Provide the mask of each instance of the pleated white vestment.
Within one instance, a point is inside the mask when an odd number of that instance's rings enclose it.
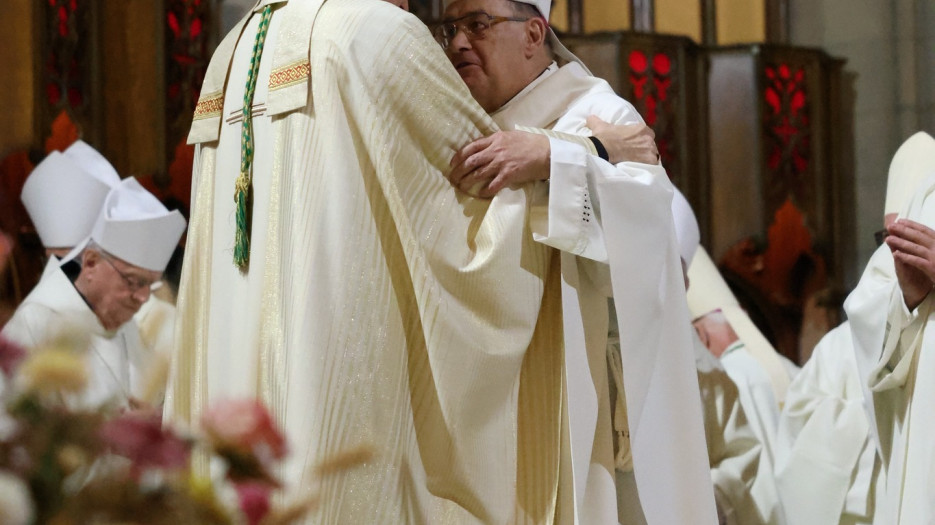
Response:
[[[935,447],[935,334],[932,292],[912,313],[907,310],[895,273],[893,256],[885,244],[874,253],[857,286],[844,303],[849,320],[861,385],[869,409],[868,415],[883,465],[885,483],[879,484],[874,524],[927,524],[935,522]],[[899,216],[913,220],[931,228],[935,227],[935,177],[929,177],[913,193],[912,201],[899,212]]]
[[[871,523],[874,510],[874,497],[879,475],[876,447],[872,439],[857,367],[849,322],[845,322],[825,335],[818,344],[799,374],[790,385],[781,415],[775,445],[777,461],[777,486],[790,524],[821,525]]]

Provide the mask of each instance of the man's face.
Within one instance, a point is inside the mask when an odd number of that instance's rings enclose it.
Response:
[[[527,80],[523,73],[527,57],[526,22],[518,21],[503,21],[489,26],[482,38],[472,37],[459,29],[444,51],[479,104],[489,113],[499,108],[526,86]],[[443,16],[443,22],[452,22],[471,14],[482,13],[496,17],[515,18],[526,18],[515,14],[509,0],[459,0],[449,5]]]
[[[131,319],[150,295],[150,285],[160,279],[161,273],[134,266],[115,257],[88,249],[82,257],[82,267],[76,285],[87,300],[103,326],[108,330],[115,330]]]

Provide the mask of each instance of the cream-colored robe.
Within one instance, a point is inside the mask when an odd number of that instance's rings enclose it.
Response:
[[[129,322],[114,331],[107,331],[64,273],[60,270],[58,261],[52,257],[44,270],[41,280],[19,306],[0,334],[7,339],[27,348],[34,348],[51,341],[63,333],[81,333],[89,336],[89,346],[87,360],[89,376],[88,387],[81,395],[66,400],[73,406],[83,408],[95,408],[104,404],[128,406],[130,398],[139,396],[143,387],[144,377],[152,356],[142,343],[135,323]]]
[[[877,452],[870,433],[870,426],[864,407],[864,399],[855,359],[850,324],[845,322],[825,335],[815,348],[809,360],[790,385],[780,419],[775,447],[777,459],[777,483],[789,524],[820,525],[872,523],[874,511],[874,499],[880,468]]]
[[[779,414],[779,405],[774,395],[774,388],[769,376],[759,361],[753,357],[743,342],[738,340],[726,349],[719,360],[724,369],[738,389],[740,402],[750,427],[762,446],[756,482],[751,489],[764,523],[775,524],[786,523],[774,476],[775,468],[775,455],[774,444]]]
[[[757,483],[763,483],[763,477],[757,472],[761,461],[762,446],[749,424],[741,404],[738,389],[717,360],[695,335],[695,356],[704,417],[704,423],[712,481],[714,485],[718,504],[728,525],[754,525],[766,522],[753,496]]]
[[[568,426],[574,477],[577,516],[581,523],[611,523],[617,516],[611,513],[616,497],[611,417],[607,369],[608,297],[613,297],[620,337],[620,350],[636,488],[644,516],[650,525],[676,523],[715,523],[716,515],[707,457],[688,310],[671,209],[671,184],[661,166],[627,162],[614,166],[588,153],[585,147],[552,138],[551,144],[551,168],[549,184],[539,184],[529,221],[536,240],[562,250],[562,298],[569,414]],[[642,122],[632,105],[619,98],[605,81],[588,75],[577,63],[569,63],[558,69],[555,64],[492,115],[503,130],[526,126],[586,135],[586,117],[593,114],[615,124]],[[624,517],[631,510],[619,509]]]
[[[454,190],[443,176],[456,149],[494,129],[420,20],[387,3],[370,0],[328,0],[325,4],[291,0],[275,10],[257,78],[255,129],[254,198],[250,268],[243,274],[232,265],[234,189],[239,163],[241,126],[225,119],[238,113],[258,16],[241,23],[221,44],[212,59],[190,137],[196,145],[192,214],[178,306],[177,346],[166,404],[167,418],[194,421],[215,400],[230,396],[258,396],[285,428],[292,451],[283,471],[287,487],[298,492],[321,488],[321,508],[308,522],[335,524],[553,523],[559,510],[563,383],[558,263],[552,264],[554,251],[532,239],[527,228],[528,190],[506,190],[492,200],[476,200]],[[346,448],[363,444],[373,447],[377,455],[369,464],[316,485],[314,467],[318,462]]]
[[[874,253],[858,285],[844,304],[850,323],[856,359],[871,424],[883,465],[885,482],[877,486],[878,495],[874,524],[927,524],[935,522],[935,449],[932,442],[935,429],[935,334],[932,293],[913,312],[908,312],[895,274],[893,256],[885,244]],[[899,215],[931,227],[935,227],[935,178],[929,178],[916,192],[911,203]]]

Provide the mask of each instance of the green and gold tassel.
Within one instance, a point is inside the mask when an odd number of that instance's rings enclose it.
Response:
[[[252,200],[252,178],[253,148],[252,107],[260,62],[272,12],[272,6],[268,5],[263,8],[251,57],[250,66],[244,94],[241,149],[241,169],[235,184],[236,224],[234,255],[234,264],[242,271],[246,271],[249,265]]]

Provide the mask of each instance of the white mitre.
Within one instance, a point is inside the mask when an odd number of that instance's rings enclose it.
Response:
[[[62,153],[72,160],[86,171],[113,186],[119,183],[121,179],[113,165],[100,153],[93,147],[81,140],[77,140]]]
[[[592,75],[585,64],[561,43],[549,24],[548,31],[548,38],[554,55],[558,58],[560,63],[575,62],[581,65],[588,74]],[[542,17],[548,22],[550,16],[551,0],[511,0],[518,3],[522,3],[534,6],[539,12]],[[448,6],[459,0],[444,0],[442,8],[447,10]]]
[[[697,220],[690,205],[685,197],[678,189],[674,189],[671,207],[677,239],[679,247],[679,253],[686,265],[691,265],[692,261],[700,243],[700,232]]]
[[[139,184],[135,178],[131,177],[124,180],[109,192],[88,238],[72,251],[65,260],[70,260],[77,256],[91,239],[108,253],[140,268],[160,272],[164,271],[186,227],[186,221],[177,210],[170,211],[154,196]]]
[[[89,171],[63,153],[52,151],[30,174],[23,187],[21,199],[45,248],[71,248],[82,242],[88,235],[112,186],[120,181],[118,176],[115,180]]]
[[[777,402],[782,403],[789,384],[789,377],[777,351],[752,321],[746,311],[741,307],[722,276],[704,248],[700,246],[688,270],[688,275],[690,284],[687,294],[688,305],[693,319],[699,318],[716,310],[720,310],[751,355],[757,360],[769,376]]]
[[[924,179],[935,171],[935,139],[926,133],[921,131],[914,134],[901,145],[894,155],[889,168],[887,183],[887,189],[884,214],[899,213],[905,213],[905,208],[912,200],[913,193]]]

